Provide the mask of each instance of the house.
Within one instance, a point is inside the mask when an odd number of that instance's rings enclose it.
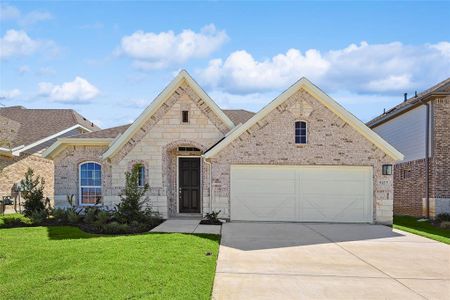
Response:
[[[231,220],[266,221],[306,221],[383,223],[392,224],[392,175],[382,175],[383,165],[390,166],[398,160],[403,159],[403,155],[309,81],[302,78],[256,114],[239,110],[221,110],[184,69],[155,99],[132,124],[61,139],[46,150],[45,156],[55,162],[55,202],[61,206],[66,205],[66,195],[75,194],[80,206],[93,205],[100,196],[104,205],[111,207],[120,200],[119,195],[125,184],[125,173],[136,164],[140,165],[139,183],[149,183],[148,198],[153,208],[161,213],[165,219],[183,215],[196,216],[212,211],[221,211],[220,216]]]
[[[0,199],[7,196],[17,195],[16,187],[30,166],[35,172],[35,174],[42,176],[46,180],[45,193],[46,197],[53,198],[54,191],[53,186],[54,180],[53,175],[54,169],[53,162],[42,157],[42,152],[57,140],[57,138],[98,130],[99,128],[90,121],[71,109],[28,109],[21,106],[1,107],[0,110]]]
[[[405,215],[431,217],[443,212],[450,212],[450,77],[427,90],[408,99],[406,94],[403,102],[370,121],[366,124],[387,141],[404,154],[404,159],[395,165],[394,180],[394,214]]]

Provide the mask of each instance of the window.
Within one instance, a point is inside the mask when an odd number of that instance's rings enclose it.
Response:
[[[189,115],[188,111],[182,111],[182,122],[184,123],[188,123],[189,121]]]
[[[382,166],[382,174],[385,175],[392,175],[392,165],[390,164],[386,164]]]
[[[80,205],[94,205],[99,202],[102,196],[102,191],[101,180],[102,176],[101,171],[101,165],[97,163],[93,162],[85,162],[80,165],[79,169],[80,191],[80,197],[79,199]]]
[[[299,122],[295,122],[295,143],[298,144],[306,144],[307,142],[307,126],[306,122],[302,121],[297,121]]]
[[[138,174],[138,186],[140,187],[144,187],[145,183],[145,166],[143,165],[139,165]]]

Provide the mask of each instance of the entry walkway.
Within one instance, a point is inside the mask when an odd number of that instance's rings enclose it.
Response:
[[[205,234],[221,234],[221,225],[201,225],[199,219],[169,219],[164,222],[158,226],[152,229],[151,232],[174,233],[184,233]]]

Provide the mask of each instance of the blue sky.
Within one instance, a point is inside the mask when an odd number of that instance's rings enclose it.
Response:
[[[144,2],[2,2],[0,21],[0,103],[7,106],[20,105],[31,108],[73,108],[105,128],[131,122],[169,82],[180,69],[186,69],[222,108],[242,108],[257,111],[303,75],[307,77],[362,120],[366,121],[402,100],[404,92],[420,91],[450,76],[450,2],[260,2],[182,2],[164,3]]]

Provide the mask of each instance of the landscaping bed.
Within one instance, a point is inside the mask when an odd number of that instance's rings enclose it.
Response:
[[[0,229],[0,277],[3,281],[0,285],[0,294],[2,299],[162,299],[210,299],[214,277],[220,237],[216,235],[161,234],[151,233],[134,235],[106,236],[85,233],[76,227],[66,226],[52,226],[48,227],[37,227]]]
[[[431,221],[427,220],[423,221],[419,221],[417,218],[408,216],[394,216],[394,223],[393,227],[398,229],[412,233],[435,240],[443,243],[450,244],[450,229],[441,228],[441,223],[447,221]]]

